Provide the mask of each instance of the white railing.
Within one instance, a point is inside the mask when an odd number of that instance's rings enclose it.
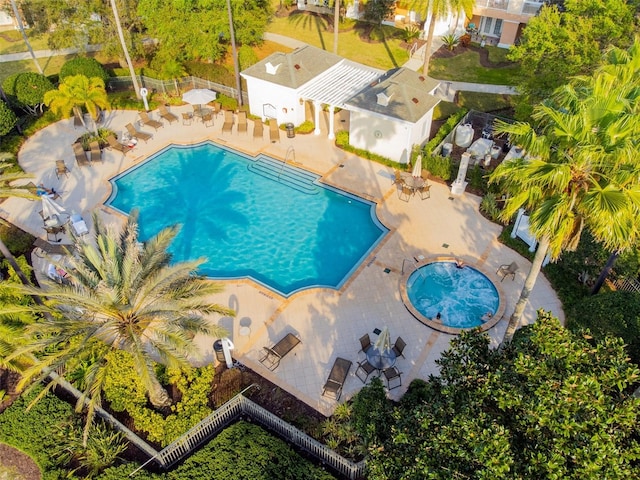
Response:
[[[622,291],[640,293],[640,284],[637,280],[629,279],[620,279],[622,280],[615,279],[613,283],[616,289]]]
[[[535,1],[513,2],[509,0],[476,0],[475,5],[480,8],[489,8],[499,10],[507,11],[514,14],[532,15],[536,15],[544,3]]]
[[[365,461],[355,463],[343,457],[334,451],[250,400],[243,396],[241,392],[165,448],[155,456],[155,460],[165,469],[179,461],[223,429],[243,415],[247,415],[270,430],[276,433],[289,442],[304,450],[339,473],[354,480],[364,477]]]

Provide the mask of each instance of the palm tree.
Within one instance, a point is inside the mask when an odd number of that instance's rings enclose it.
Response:
[[[141,99],[140,89],[133,65],[126,43],[123,31],[120,20],[119,14],[117,9],[116,0],[110,0],[116,26],[117,31],[126,61],[130,74],[132,81],[135,94],[137,99]]]
[[[340,0],[334,0],[334,38],[333,53],[337,55],[338,53],[339,26],[340,10]]]
[[[504,220],[510,219],[521,207],[531,212],[530,229],[539,242],[533,262],[505,334],[504,342],[510,341],[519,325],[525,306],[547,254],[555,261],[564,250],[573,251],[577,246],[583,229],[588,228],[595,239],[606,248],[616,251],[627,249],[638,240],[637,218],[640,211],[640,171],[638,139],[640,135],[640,122],[638,114],[639,76],[629,75],[629,69],[612,69],[603,67],[592,77],[575,77],[569,85],[559,88],[550,102],[535,107],[532,117],[537,124],[537,129],[526,123],[507,124],[497,121],[496,130],[500,133],[507,133],[512,143],[522,146],[530,158],[502,163],[490,176],[491,183],[501,182],[510,196],[506,202],[502,216]],[[640,51],[636,40],[635,51]]]
[[[196,333],[225,336],[224,330],[209,323],[205,316],[213,314],[234,316],[234,311],[209,302],[208,297],[221,291],[221,286],[193,273],[203,260],[170,264],[171,256],[166,250],[177,233],[178,227],[167,228],[144,243],[139,243],[137,215],[134,211],[120,233],[105,228],[94,213],[95,234],[91,242],[75,239],[76,256],[69,256],[70,284],[50,284],[46,290],[47,306],[36,310],[51,313],[41,321],[26,330],[31,343],[15,354],[38,353],[40,361],[23,372],[23,377],[18,387],[22,388],[36,379],[44,379],[51,370],[63,369],[70,361],[91,361],[83,376],[84,396],[89,399],[88,427],[96,407],[100,405],[102,391],[108,366],[103,355],[94,354],[114,349],[126,351],[134,357],[137,373],[146,386],[150,400],[157,408],[170,403],[167,393],[157,379],[154,366],[156,361],[172,367],[185,366],[198,353],[191,340]],[[22,287],[27,293],[40,292],[36,287]]]
[[[74,107],[85,107],[94,120],[94,132],[97,137],[98,133],[96,120],[100,109],[109,109],[110,106],[103,79],[96,77],[88,78],[82,74],[66,77],[56,90],[51,90],[45,93],[44,98],[44,103],[51,108],[53,112],[65,118],[69,118],[72,114]],[[85,128],[87,127],[81,114],[80,118]]]
[[[427,0],[427,6],[426,13],[431,15],[429,24],[425,49],[423,68],[422,73],[428,76],[429,65],[430,61],[435,25],[438,20],[446,18],[452,12],[458,12],[463,11],[469,19],[473,14],[473,7],[475,4],[475,0]]]

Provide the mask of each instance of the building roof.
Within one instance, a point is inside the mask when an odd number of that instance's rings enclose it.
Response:
[[[345,107],[356,110],[371,112],[384,116],[395,118],[408,122],[415,123],[441,101],[430,93],[438,86],[439,82],[428,77],[423,76],[411,70],[404,68],[399,68],[390,71],[365,87],[345,102]]]
[[[242,75],[256,78],[268,81],[272,83],[291,88],[296,89],[304,85],[335,65],[343,61],[342,57],[312,46],[307,45],[288,53],[275,53],[248,68],[243,71]]]

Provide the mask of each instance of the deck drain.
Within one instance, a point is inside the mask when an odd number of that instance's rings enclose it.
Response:
[[[384,268],[383,272],[384,270],[384,274],[385,273],[387,274],[391,272],[391,269],[389,268]]]
[[[344,168],[344,164],[340,164],[339,167],[340,168]]]
[[[445,243],[443,243],[442,246],[444,248],[448,248],[449,246],[449,244]]]

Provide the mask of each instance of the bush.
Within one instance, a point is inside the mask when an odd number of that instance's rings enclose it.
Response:
[[[18,119],[13,111],[4,101],[0,101],[0,136],[3,136],[9,133],[14,127],[17,123]]]
[[[90,151],[90,143],[97,140],[101,148],[107,147],[108,143],[106,139],[109,135],[113,135],[116,133],[110,129],[104,128],[98,128],[98,136],[95,135],[94,132],[88,132],[82,135],[78,140],[82,145],[85,151]]]
[[[479,209],[487,218],[496,223],[501,223],[499,217],[501,213],[501,210],[497,203],[497,196],[492,193],[486,193],[482,199],[480,205]]]
[[[304,121],[304,122],[297,127],[296,127],[295,131],[298,133],[303,134],[307,134],[311,133],[315,130],[315,126],[313,122],[309,121]]]
[[[449,34],[441,37],[442,40],[447,49],[451,51],[458,45],[460,41],[460,37],[454,34]]]
[[[335,145],[344,150],[355,154],[366,159],[371,160],[376,162],[396,169],[400,169],[404,170],[406,168],[406,164],[402,164],[377,154],[361,149],[355,148],[349,144],[349,131],[337,131]]]
[[[35,237],[28,233],[20,229],[12,224],[0,219],[0,237],[14,256],[26,255],[30,254]]]
[[[467,170],[467,174],[466,178],[469,183],[469,186],[476,191],[479,191],[484,193],[487,192],[487,172],[478,165],[476,163],[472,168]]]
[[[425,170],[426,168],[432,176],[438,177],[445,181],[449,181],[452,177],[453,166],[450,157],[444,157],[437,155],[429,156],[431,155],[424,155],[426,156],[423,158]]]
[[[471,43],[471,35],[467,34],[463,34],[459,39],[459,43],[461,46],[466,48],[467,46],[468,48]]]
[[[390,427],[393,422],[392,407],[391,401],[387,399],[385,389],[380,378],[374,378],[371,382],[360,390],[352,399],[352,421],[355,429],[362,438],[366,446],[379,445],[385,442],[391,433]]]
[[[207,64],[194,61],[184,63],[185,68],[190,75],[209,80],[226,86],[235,87],[235,78],[233,73],[228,70],[225,66],[217,64]]]
[[[238,59],[240,71],[242,71],[258,62],[260,60],[251,46],[247,45],[242,45],[238,50]]]
[[[629,292],[617,291],[602,293],[584,298],[576,304],[569,314],[568,327],[576,332],[587,328],[598,340],[602,340],[607,336],[615,336],[623,339],[632,362],[640,365],[640,294]]]
[[[77,57],[66,62],[61,68],[59,75],[60,81],[63,81],[66,77],[81,74],[88,78],[97,77],[101,78],[106,84],[110,76],[100,62],[90,57]]]
[[[432,155],[432,153],[445,138],[456,126],[468,112],[467,108],[462,108],[451,115],[441,127],[433,138],[427,143],[423,149],[426,156]]]
[[[219,94],[216,99],[216,101],[220,103],[222,108],[226,110],[228,110],[235,111],[238,107],[238,103],[236,99],[222,94]]]

